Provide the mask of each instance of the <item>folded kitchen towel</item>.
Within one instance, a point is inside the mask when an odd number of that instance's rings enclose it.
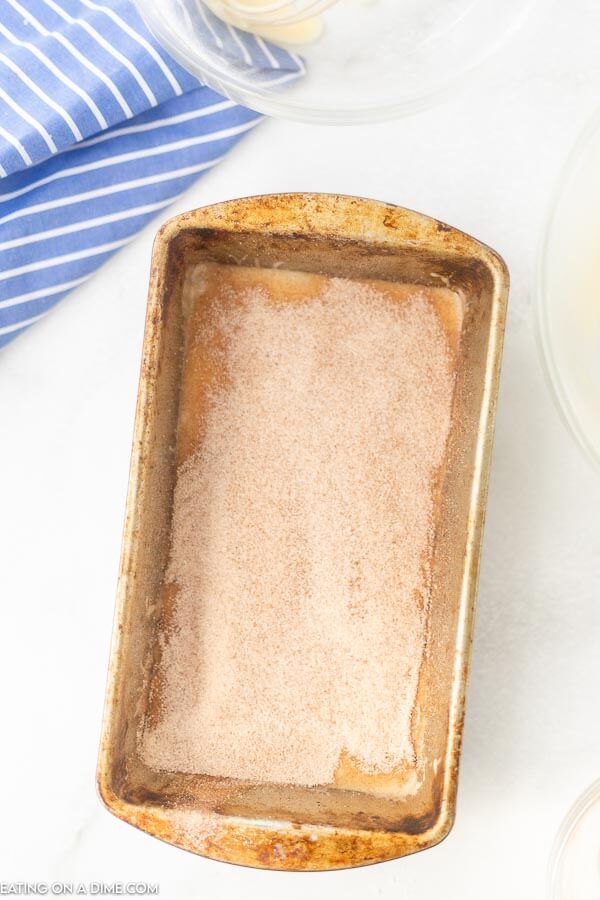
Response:
[[[161,48],[148,31],[130,0],[0,0],[0,347],[43,316],[73,288],[87,279],[110,255],[129,241],[146,223],[222,157],[261,117],[204,87]],[[235,54],[264,79],[283,82],[302,73],[299,57],[222,23],[198,0],[180,0],[195,28],[207,28],[220,53]]]

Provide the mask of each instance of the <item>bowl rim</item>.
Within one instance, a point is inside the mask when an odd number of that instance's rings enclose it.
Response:
[[[516,5],[504,24],[495,27],[489,41],[481,45],[471,60],[450,75],[446,74],[443,82],[407,96],[400,101],[373,106],[366,105],[343,108],[332,106],[306,106],[292,101],[288,95],[272,95],[250,91],[234,77],[209,65],[205,67],[182,45],[179,36],[160,13],[158,5],[146,0],[133,0],[135,7],[146,25],[164,49],[176,59],[185,69],[212,89],[239,103],[267,116],[318,125],[356,125],[389,121],[427,109],[446,99],[459,89],[522,28],[539,0],[512,0]]]
[[[581,793],[568,811],[559,828],[552,846],[547,871],[547,891],[549,900],[563,900],[558,892],[560,886],[559,882],[565,850],[569,840],[585,816],[593,806],[600,802],[600,777]]]
[[[548,258],[554,230],[558,221],[560,205],[579,164],[591,140],[600,130],[600,110],[596,110],[579,134],[562,167],[557,181],[553,190],[539,246],[535,275],[534,295],[535,299],[535,331],[539,354],[546,380],[556,407],[563,422],[591,465],[600,472],[600,447],[596,447],[588,435],[569,398],[568,391],[554,353],[547,299],[549,287],[548,270]]]

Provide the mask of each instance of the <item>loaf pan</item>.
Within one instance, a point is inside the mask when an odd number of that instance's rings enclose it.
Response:
[[[98,771],[98,785],[103,802],[114,815],[167,842],[213,859],[269,869],[320,870],[357,866],[399,857],[433,846],[447,836],[454,819],[468,664],[509,277],[503,261],[486,246],[449,226],[406,209],[364,199],[332,195],[290,194],[240,199],[179,215],[161,228],[154,244],[117,605]],[[388,791],[359,792],[328,786],[309,788],[155,771],[142,764],[137,741],[150,701],[150,672],[164,614],[162,589],[169,548],[179,396],[186,322],[183,298],[187,274],[196,264],[209,261],[232,265],[277,267],[335,276],[381,279],[454,289],[462,302],[462,323],[451,429],[448,441],[435,542],[427,660],[421,671],[417,699],[420,744],[428,773],[416,793],[409,796]]]

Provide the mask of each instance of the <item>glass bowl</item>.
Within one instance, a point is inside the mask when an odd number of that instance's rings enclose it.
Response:
[[[549,900],[591,900],[600,896],[600,779],[591,785],[578,799],[567,815],[557,835],[551,855],[548,875],[549,885]]]
[[[563,420],[589,459],[600,469],[600,115],[596,115],[578,140],[561,176],[551,209],[540,255],[537,278],[537,329],[541,355],[551,388]]]
[[[196,27],[207,7],[203,0],[134,0],[142,16],[161,44],[186,68],[210,87],[245,105],[268,115],[319,124],[361,123],[389,119],[416,111],[449,94],[520,26],[533,0],[343,0],[321,4],[322,33],[317,40],[290,49],[300,58],[301,77],[266,80],[243,52],[237,60],[223,53],[207,31]]]

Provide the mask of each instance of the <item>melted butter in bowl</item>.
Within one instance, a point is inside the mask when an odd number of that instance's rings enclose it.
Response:
[[[276,44],[300,45],[310,43],[318,39],[323,29],[321,16],[311,14],[311,10],[316,6],[320,8],[331,4],[334,0],[327,3],[302,2],[286,3],[266,3],[261,0],[204,0],[214,13],[224,21],[233,26],[267,39]]]

